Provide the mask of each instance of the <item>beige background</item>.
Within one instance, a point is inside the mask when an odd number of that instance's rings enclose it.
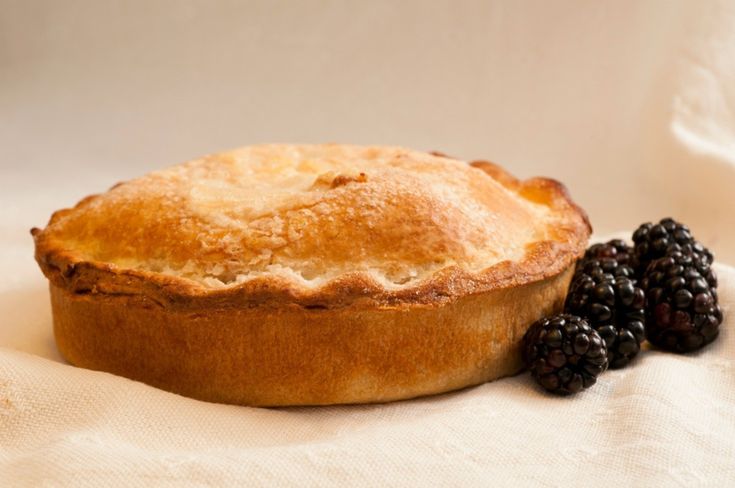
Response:
[[[733,57],[733,3],[680,0],[638,1],[343,1],[48,1],[0,0],[0,191],[14,194],[13,202],[32,213],[32,220],[16,223],[23,228],[43,224],[52,210],[127,178],[209,152],[257,142],[341,142],[403,145],[421,149],[437,149],[462,158],[490,158],[522,176],[542,174],[563,180],[590,214],[597,230],[603,233],[631,228],[640,222],[670,214],[697,224],[696,233],[732,262],[735,255],[715,227],[735,224],[732,212],[710,203],[729,193],[735,177],[691,180],[695,173],[711,174],[711,165],[733,164],[735,73]],[[704,137],[710,145],[696,145]]]

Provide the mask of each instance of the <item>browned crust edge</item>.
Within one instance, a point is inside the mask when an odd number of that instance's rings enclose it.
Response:
[[[285,278],[270,276],[258,277],[240,284],[214,290],[187,279],[143,270],[123,269],[109,263],[85,260],[74,252],[63,248],[53,235],[37,228],[31,230],[35,243],[35,257],[44,274],[54,285],[77,294],[144,295],[153,302],[168,308],[196,310],[204,307],[233,308],[292,305],[315,309],[351,306],[359,308],[400,307],[423,304],[435,306],[451,302],[460,297],[539,281],[558,274],[572,264],[583,252],[592,229],[585,212],[572,201],[564,185],[549,178],[536,178],[520,181],[498,165],[485,161],[474,161],[472,166],[490,175],[506,187],[529,200],[549,206],[559,218],[552,228],[554,239],[529,245],[523,260],[517,262],[503,261],[476,273],[455,266],[443,268],[416,285],[390,291],[366,274],[358,272],[345,274],[319,287],[306,287]],[[85,197],[73,208],[56,211],[49,220],[50,225],[85,202],[99,195]]]

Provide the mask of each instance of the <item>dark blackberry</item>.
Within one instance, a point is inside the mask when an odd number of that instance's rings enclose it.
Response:
[[[525,364],[536,381],[545,389],[556,394],[572,394],[595,384],[597,378],[607,367],[608,362],[605,344],[599,334],[582,318],[566,314],[562,314],[541,319],[534,323],[525,334],[523,341],[523,355]]]
[[[669,218],[664,218],[658,224],[646,223],[641,225],[633,234],[634,250],[634,266],[639,276],[643,274],[650,263],[655,260],[664,257],[669,253],[678,251],[684,254],[697,254],[702,261],[706,261],[709,266],[713,262],[713,257],[709,250],[695,240],[687,226]]]
[[[718,303],[716,274],[709,265],[707,259],[699,255],[673,251],[668,256],[656,260],[649,265],[642,281],[647,301],[647,311],[646,334],[649,342],[663,349],[679,352],[686,352],[696,350],[716,339],[722,319],[722,312]]]
[[[595,244],[588,248],[582,260],[584,261],[593,259],[612,258],[620,264],[629,265],[632,263],[632,248],[623,240],[619,239],[615,239],[604,243]]]
[[[585,317],[604,340],[607,348],[610,368],[620,368],[625,366],[640,352],[640,345],[645,338],[644,322],[645,318],[645,294],[632,277],[632,268],[619,264],[613,259],[607,258],[600,260],[588,260],[577,271],[572,282],[565,306],[565,312]]]

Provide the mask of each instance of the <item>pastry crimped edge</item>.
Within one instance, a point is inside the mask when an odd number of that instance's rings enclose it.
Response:
[[[364,273],[346,273],[314,289],[278,276],[264,276],[221,289],[209,289],[183,278],[135,269],[122,269],[107,263],[83,260],[37,228],[32,230],[36,244],[36,259],[50,282],[55,335],[60,352],[73,365],[114,373],[197,399],[237,404],[269,406],[384,402],[449,391],[516,373],[520,367],[520,341],[528,325],[540,317],[561,310],[576,259],[583,253],[591,229],[585,213],[572,202],[562,184],[544,177],[520,181],[492,162],[473,162],[475,166],[527,200],[545,204],[559,217],[552,240],[532,243],[519,262],[503,261],[475,273],[452,265],[439,270],[420,283],[399,289],[387,289]],[[72,210],[55,212],[50,223]]]

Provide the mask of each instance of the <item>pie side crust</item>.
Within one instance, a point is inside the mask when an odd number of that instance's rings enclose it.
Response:
[[[503,288],[463,297],[441,306],[419,305],[355,310],[351,307],[308,310],[294,304],[277,310],[269,308],[221,308],[202,310],[168,310],[141,295],[79,295],[58,286],[50,285],[55,339],[63,356],[75,366],[112,373],[199,400],[254,406],[299,406],[387,402],[452,391],[514,374],[521,370],[521,338],[530,324],[541,317],[561,311],[573,268],[569,267],[556,275],[515,287]]]

